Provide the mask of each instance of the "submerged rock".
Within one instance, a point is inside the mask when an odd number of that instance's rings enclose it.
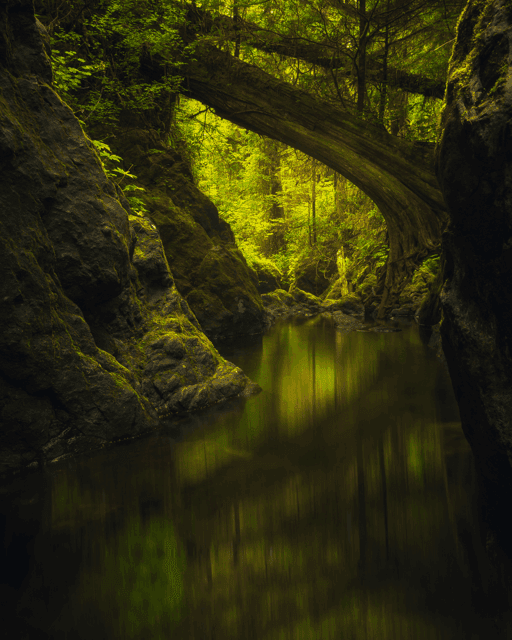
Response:
[[[0,9],[0,93],[1,97],[0,148],[1,175],[0,204],[0,323],[0,473],[97,448],[116,439],[132,437],[159,426],[159,415],[196,409],[229,397],[257,390],[240,369],[222,359],[204,335],[193,313],[175,286],[156,226],[144,218],[128,217],[128,204],[118,187],[108,179],[89,139],[84,135],[77,119],[51,88],[51,69],[36,25],[30,0],[17,0],[15,13],[4,4]]]
[[[335,311],[332,315],[335,322],[337,328],[346,331],[352,331],[361,329],[365,326],[361,319],[356,318],[346,314],[341,311]]]

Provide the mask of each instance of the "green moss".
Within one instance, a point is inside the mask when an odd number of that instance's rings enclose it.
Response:
[[[286,306],[291,306],[295,304],[295,300],[292,294],[282,289],[276,289],[276,290],[267,294],[264,294],[265,301],[270,301],[274,300],[281,303],[288,305]]]
[[[322,300],[318,297],[313,294],[295,288],[289,291],[296,303],[305,304],[311,306],[318,306],[322,304]]]
[[[448,82],[453,100],[465,92],[469,91],[468,85],[472,76],[476,72],[485,37],[484,33],[489,23],[489,19],[492,13],[494,5],[493,0],[476,0],[467,4],[460,17],[457,26],[457,44],[454,48],[449,64]],[[481,100],[485,100],[488,95],[492,95],[496,92],[506,70],[502,68],[501,77],[497,79],[492,89]],[[476,97],[472,96],[472,102],[477,103]],[[468,41],[469,30],[472,35]]]

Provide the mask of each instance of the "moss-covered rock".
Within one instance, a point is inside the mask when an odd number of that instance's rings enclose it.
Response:
[[[6,46],[0,48],[0,156],[2,163],[0,194],[0,324],[0,474],[96,448],[117,439],[133,437],[159,426],[158,416],[202,407],[227,397],[251,392],[255,388],[241,370],[221,358],[204,334],[188,305],[176,289],[156,225],[142,217],[128,217],[129,206],[120,189],[108,179],[90,141],[83,132],[77,119],[51,88],[51,74],[29,0],[18,0],[14,13],[0,5],[0,38]]]
[[[298,288],[293,288],[289,291],[296,303],[305,305],[313,309],[319,309],[322,304],[322,300],[314,294],[302,290]]]
[[[364,306],[357,294],[350,293],[336,300],[329,299],[323,302],[323,306],[324,310],[332,312],[338,311],[342,311],[344,314],[356,316],[364,316]]]
[[[157,132],[129,124],[129,117],[125,115],[124,126],[116,129],[114,139],[109,141],[113,149],[121,156],[137,177],[137,184],[146,190],[140,197],[144,202],[150,218],[159,230],[166,256],[179,292],[185,297],[205,333],[214,341],[222,341],[240,335],[260,333],[265,327],[265,314],[258,289],[258,278],[236,246],[231,228],[219,216],[215,206],[194,184],[190,169],[179,153],[163,144]],[[105,132],[97,130],[98,137]]]
[[[332,316],[337,328],[346,332],[355,331],[364,328],[364,324],[362,320],[351,315],[347,314],[340,310],[332,312]]]
[[[258,281],[257,288],[260,294],[270,293],[271,292],[282,288],[282,283],[283,279],[282,274],[279,270],[270,260],[264,259],[254,259],[251,263],[251,267],[255,273]]]
[[[292,295],[288,292],[282,289],[278,289],[266,294],[262,294],[261,298],[266,309],[272,316],[281,316],[290,314],[292,308],[296,303]]]
[[[337,270],[335,259],[328,261],[307,256],[300,262],[295,267],[292,278],[292,286],[312,294],[319,297],[330,285],[330,280]]]
[[[281,289],[277,289],[277,290],[261,296],[265,304],[269,304],[275,302],[279,302],[287,306],[291,306],[295,303],[295,299],[292,294],[285,290]]]

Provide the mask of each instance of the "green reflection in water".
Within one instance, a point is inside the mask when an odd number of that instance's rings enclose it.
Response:
[[[147,638],[168,638],[182,614],[186,558],[177,538],[169,509],[161,513],[168,487],[160,480],[161,474],[155,467],[157,456],[153,456],[152,464],[140,466],[141,451],[135,464],[110,465],[110,459],[118,456],[119,452],[111,451],[79,462],[75,469],[62,469],[54,473],[51,485],[51,507],[47,526],[52,535],[64,536],[60,543],[79,552],[81,557],[80,570],[70,596],[70,606],[65,608],[52,625],[56,638],[80,630],[83,638],[107,637],[143,640]],[[154,511],[146,513],[148,504]]]
[[[111,637],[126,638],[165,638],[170,624],[179,619],[183,597],[183,573],[185,566],[184,555],[179,553],[173,525],[163,518],[153,518],[144,526],[139,518],[132,518],[117,539],[103,545],[101,566],[95,571],[90,569],[83,572],[77,594],[82,606],[102,617],[106,629],[112,633]]]
[[[52,604],[52,639],[78,637],[88,640],[103,638],[175,638],[179,640],[369,639],[384,640],[490,638],[493,632],[473,611],[472,591],[480,593],[479,572],[486,563],[474,521],[471,491],[473,476],[471,453],[462,433],[447,373],[420,342],[416,326],[395,334],[340,334],[327,320],[277,324],[258,344],[224,353],[264,387],[260,396],[231,403],[189,419],[192,427],[178,443],[163,434],[103,452],[51,475],[43,536],[38,544],[38,570],[49,584],[58,582],[52,548],[66,549],[74,568],[65,577],[70,603],[57,600]],[[24,599],[25,612],[32,607],[31,621],[41,616],[34,604],[41,590],[36,584]]]
[[[189,614],[180,629],[186,638],[351,639],[465,638],[476,623],[470,610],[472,572],[466,548],[462,548],[457,531],[471,526],[471,501],[462,483],[472,471],[470,449],[462,437],[454,449],[464,476],[448,479],[443,417],[437,412],[446,413],[451,431],[461,430],[447,375],[433,355],[423,348],[415,326],[396,334],[340,334],[320,318],[297,325],[283,324],[263,339],[262,349],[226,349],[225,354],[263,386],[263,394],[246,402],[245,411],[234,420],[219,420],[194,433],[176,447],[175,454],[184,505],[182,528],[203,552],[194,561],[186,588]],[[438,386],[445,387],[448,409],[435,397]]]

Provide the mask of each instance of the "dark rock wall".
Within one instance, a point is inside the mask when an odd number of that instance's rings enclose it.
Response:
[[[223,360],[200,329],[197,320],[175,286],[157,229],[149,220],[128,215],[129,207],[118,187],[107,178],[92,145],[72,113],[51,88],[51,70],[29,0],[16,0],[0,3],[0,455],[0,474],[95,448],[115,439],[134,436],[159,425],[158,416],[200,408],[231,396],[252,392],[254,387],[239,368]]]
[[[220,218],[216,207],[195,185],[190,170],[180,154],[166,145],[157,129],[143,128],[137,116],[125,113],[120,127],[113,131],[97,131],[97,136],[106,139],[113,150],[122,157],[128,167],[137,177],[137,184],[146,190],[139,197],[144,201],[150,217],[159,230],[169,264],[179,291],[186,299],[207,336],[214,341],[221,341],[242,335],[261,333],[265,327],[266,316],[258,290],[258,279],[235,244],[235,239],[229,224]]]
[[[459,406],[464,431],[473,451],[482,482],[486,521],[503,547],[512,558],[512,522],[509,505],[512,488],[512,131],[512,4],[504,0],[470,1],[460,20],[457,40],[450,67],[446,104],[443,120],[444,130],[438,156],[438,176],[450,213],[451,223],[444,237],[445,281],[441,296],[444,319],[441,328],[443,347]]]

